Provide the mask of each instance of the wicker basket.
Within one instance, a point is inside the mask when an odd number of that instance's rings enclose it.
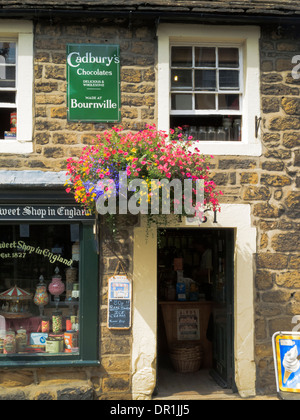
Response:
[[[203,358],[203,354],[202,345],[198,344],[183,342],[185,343],[176,343],[171,346],[169,354],[174,368],[177,372],[184,373],[188,373],[195,372],[199,370],[202,364]]]

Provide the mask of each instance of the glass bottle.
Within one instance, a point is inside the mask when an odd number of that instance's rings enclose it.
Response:
[[[201,126],[198,131],[198,140],[204,141],[202,140],[207,140],[207,134],[206,127]]]
[[[235,119],[233,123],[233,139],[236,141],[241,141],[241,119]]]
[[[59,269],[60,268],[56,267],[54,277],[53,275],[52,280],[48,287],[49,292],[54,296],[54,300],[56,304],[56,309],[57,309],[60,298],[59,297],[64,291],[65,290],[65,286],[63,282],[61,281],[61,277],[59,274]]]
[[[3,346],[3,353],[6,354],[11,354],[16,353],[16,341],[15,332],[10,329],[6,333],[6,337],[5,335]]]
[[[223,125],[225,133],[225,140],[228,141],[232,140],[232,126],[231,119],[229,118],[224,118],[223,121]]]
[[[52,331],[57,334],[62,332],[62,313],[57,311],[55,311],[52,315]]]
[[[16,339],[16,349],[18,353],[20,352],[24,352],[27,345],[27,331],[23,327],[19,327],[21,328],[17,330]]]
[[[215,127],[210,127],[208,128],[207,139],[211,141],[213,140],[216,140],[216,131]]]
[[[44,281],[44,277],[41,275],[39,278],[39,283],[38,283],[34,297],[34,303],[39,307],[40,315],[41,316],[42,316],[44,307],[45,306],[47,305],[49,301],[49,297],[47,291],[46,284]]]
[[[219,127],[217,131],[217,140],[222,141],[226,140],[225,139],[225,135],[226,135],[224,127]]]
[[[192,140],[197,140],[197,130],[196,126],[191,126],[188,134],[190,135],[187,137],[192,137]]]

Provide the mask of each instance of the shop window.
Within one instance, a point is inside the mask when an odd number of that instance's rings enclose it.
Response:
[[[158,30],[158,124],[160,129],[167,131],[171,128],[182,127],[185,140],[191,136],[195,145],[202,153],[236,155],[261,155],[261,145],[258,135],[259,131],[257,125],[260,112],[259,85],[259,28],[253,27],[194,25],[183,25],[161,24]]]
[[[97,256],[91,225],[82,223],[61,223],[52,224],[1,224],[0,246],[0,364],[29,363],[45,363],[53,359],[60,363],[79,361],[95,361],[97,357]]]
[[[26,153],[32,151],[32,107],[33,65],[33,35],[32,22],[26,21],[14,21],[7,20],[1,21],[0,30],[0,152],[15,153]]]

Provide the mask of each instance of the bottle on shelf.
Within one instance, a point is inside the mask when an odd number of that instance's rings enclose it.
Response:
[[[230,118],[224,118],[223,121],[223,125],[225,133],[225,140],[227,141],[231,141],[232,139],[232,123]]]
[[[237,141],[241,141],[241,119],[235,119],[233,123],[233,140]]]

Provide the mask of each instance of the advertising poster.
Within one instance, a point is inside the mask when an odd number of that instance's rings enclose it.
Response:
[[[109,283],[110,299],[130,299],[131,295],[130,286],[130,282],[127,277],[128,276],[117,275],[109,279]]]
[[[273,335],[273,349],[277,387],[277,391],[296,393],[300,393],[300,334],[292,332],[278,332]]]
[[[195,308],[191,308],[187,309],[177,309],[177,340],[200,340],[200,330],[199,313],[199,309]]]
[[[103,122],[118,122],[120,119],[120,58],[119,45],[79,44],[67,44],[67,95],[68,121]]]

